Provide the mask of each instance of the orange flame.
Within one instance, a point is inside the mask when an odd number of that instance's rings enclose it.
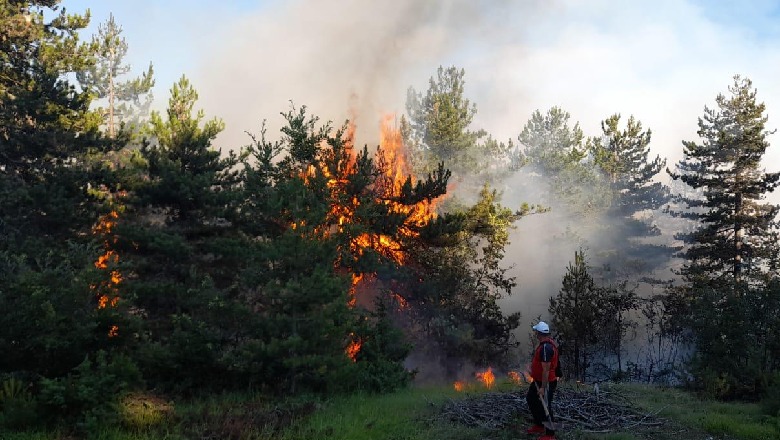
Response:
[[[463,391],[465,386],[463,382],[459,381],[457,381],[453,384],[455,391],[460,392],[462,392]]]
[[[519,385],[521,382],[520,374],[518,372],[514,371],[510,371],[506,374],[511,382],[516,385]]]
[[[107,307],[114,307],[118,304],[119,298],[117,291],[117,287],[122,281],[122,274],[117,270],[113,269],[109,270],[109,266],[117,263],[119,259],[118,255],[112,248],[112,243],[116,243],[118,237],[111,235],[113,230],[117,222],[118,216],[117,211],[113,211],[101,217],[92,229],[93,233],[104,237],[104,241],[103,246],[106,252],[99,256],[93,265],[98,269],[109,271],[107,280],[103,281],[96,285],[91,285],[90,288],[96,291],[97,303],[98,309],[103,309]],[[112,325],[108,332],[108,337],[110,338],[118,336],[118,326]]]
[[[491,389],[495,381],[495,377],[490,366],[485,372],[479,372],[475,374],[478,380],[484,384],[487,389]]]
[[[112,250],[108,250],[105,254],[99,256],[97,260],[94,264],[96,268],[103,269],[107,269],[109,263],[115,263],[118,261],[118,257],[116,253]]]
[[[359,353],[362,346],[362,340],[359,338],[354,338],[354,334],[350,334],[353,338],[351,342],[347,346],[345,351],[348,357],[354,362],[356,362],[357,354]]]
[[[384,174],[377,180],[375,189],[378,199],[383,203],[388,206],[391,212],[402,214],[406,219],[403,225],[399,226],[398,234],[407,237],[413,237],[419,235],[414,229],[424,226],[436,217],[435,208],[435,201],[424,200],[410,206],[402,204],[396,200],[401,194],[404,183],[408,177],[414,182],[411,166],[407,162],[400,130],[392,124],[394,118],[390,115],[383,117],[381,128],[381,139],[380,146],[382,153],[379,162]],[[349,249],[356,255],[362,255],[364,249],[371,248],[401,265],[406,263],[406,255],[401,245],[395,237],[385,234],[371,234],[365,233],[353,239]],[[355,210],[361,204],[357,198],[353,198],[350,203],[342,206],[333,206],[331,212],[332,219],[340,226],[352,222]],[[353,171],[353,165],[344,171]],[[331,179],[336,182],[341,179]],[[354,155],[352,159],[354,165]]]
[[[399,264],[406,264],[407,260],[406,252],[399,241],[400,237],[414,237],[418,235],[416,229],[424,226],[436,217],[435,208],[435,200],[424,200],[414,205],[404,205],[398,201],[407,178],[415,181],[405,155],[400,129],[394,125],[394,116],[383,116],[380,128],[381,135],[380,148],[381,154],[376,160],[383,173],[375,182],[372,190],[377,201],[386,205],[390,211],[401,215],[405,220],[395,234],[365,233],[353,237],[348,245],[350,253],[356,257],[363,255],[366,249],[371,249]],[[332,163],[323,161],[309,166],[300,172],[300,177],[307,185],[319,178],[326,178],[332,204],[323,224],[311,226],[308,230],[318,236],[324,236],[345,231],[345,226],[355,222],[355,213],[362,203],[356,195],[345,199],[344,193],[352,175],[357,172],[356,163],[357,154],[353,147],[355,126],[352,122],[344,133],[342,141],[347,154],[347,159],[337,163],[335,169]],[[355,306],[354,295],[357,285],[363,277],[355,273],[350,290],[350,305]],[[290,229],[303,231],[304,221],[290,219]],[[338,260],[334,262],[337,267],[345,263]]]
[[[357,304],[356,292],[357,286],[363,278],[365,274],[352,274],[352,281],[351,286],[349,290],[349,298],[348,303],[349,307],[353,307]]]
[[[107,235],[112,232],[113,228],[116,224],[116,220],[118,217],[118,213],[115,211],[111,211],[111,212],[101,217],[98,222],[93,228],[93,234],[100,234]]]
[[[331,204],[323,223],[306,225],[302,219],[288,219],[290,229],[303,234],[312,234],[317,238],[350,231],[349,225],[356,223],[356,214],[359,210],[363,197],[373,197],[377,203],[382,203],[390,211],[405,219],[399,228],[391,233],[354,233],[349,239],[346,252],[338,252],[334,264],[337,271],[345,269],[354,270],[353,262],[341,261],[342,256],[348,255],[356,259],[364,254],[367,249],[371,249],[400,265],[407,264],[408,256],[402,244],[404,238],[413,238],[419,235],[418,230],[436,218],[436,200],[424,200],[410,206],[399,202],[407,179],[416,182],[405,154],[400,129],[394,125],[394,116],[384,116],[380,126],[381,135],[380,148],[377,163],[383,174],[376,179],[368,194],[346,196],[353,175],[357,173],[357,152],[353,149],[355,128],[354,122],[349,124],[342,139],[346,157],[339,158],[334,156],[297,171],[305,186],[325,182]],[[347,301],[350,307],[357,306],[358,286],[366,282],[363,273],[353,273]],[[363,342],[351,335],[352,340],[345,349],[347,354],[354,362]],[[406,299],[397,294],[393,294],[401,310],[408,308]]]

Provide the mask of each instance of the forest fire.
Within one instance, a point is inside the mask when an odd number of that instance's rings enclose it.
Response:
[[[496,377],[493,372],[492,367],[488,367],[485,371],[479,371],[474,374],[477,383],[481,384],[482,387],[489,390],[493,388],[496,382]],[[453,383],[454,389],[459,392],[463,392],[467,389],[473,389],[474,385],[461,381],[457,381]]]
[[[490,366],[488,369],[482,372],[475,373],[477,379],[488,389],[491,389],[493,386],[495,381],[495,377]]]
[[[430,200],[422,200],[413,205],[404,205],[398,201],[404,185],[408,178],[414,179],[411,167],[407,160],[400,130],[393,125],[393,116],[385,115],[380,126],[381,134],[380,149],[382,153],[378,160],[378,164],[383,172],[374,188],[377,199],[389,207],[390,211],[402,215],[405,219],[403,223],[397,230],[398,236],[413,237],[418,235],[415,229],[426,225],[436,217],[435,207],[438,199]],[[384,234],[374,234],[364,233],[355,238],[350,245],[354,255],[361,255],[365,249],[371,248],[400,265],[407,263],[407,256],[398,240],[392,236]],[[406,300],[395,292],[394,296],[402,309],[408,306]],[[353,213],[354,209],[339,207],[334,207],[333,212],[340,212]],[[344,221],[351,221],[351,216],[339,216],[339,225]],[[353,205],[357,205],[358,201],[353,199]]]
[[[409,304],[407,300],[402,296],[398,294],[393,292],[391,295],[394,299],[398,306],[398,310],[401,311],[405,310],[409,308]]]
[[[349,290],[349,296],[348,305],[353,308],[357,302],[357,287],[358,285],[364,277],[364,274],[352,274],[352,279],[351,286]]]
[[[359,353],[362,346],[362,341],[360,338],[356,338],[353,333],[350,336],[352,339],[347,347],[346,352],[347,356],[355,363],[357,359],[357,354]]]
[[[489,367],[485,370],[476,372],[474,376],[476,380],[474,383],[470,383],[462,381],[457,381],[453,383],[453,386],[456,391],[460,392],[477,387],[481,387],[490,390],[497,384],[498,378],[491,368],[493,367]],[[504,381],[513,385],[518,386],[523,383],[532,383],[533,381],[528,373],[520,373],[516,371],[510,371],[506,373]]]
[[[408,257],[399,239],[419,236],[418,230],[436,218],[435,207],[437,199],[424,199],[412,205],[402,203],[401,199],[406,185],[414,181],[410,164],[406,160],[400,129],[393,126],[393,116],[386,116],[382,119],[380,149],[376,163],[382,174],[377,177],[371,188],[371,195],[377,203],[385,204],[388,210],[404,219],[402,224],[391,234],[386,233],[364,232],[351,238],[348,245],[350,254],[356,259],[363,255],[368,248],[399,265],[407,264]],[[323,163],[308,167],[301,175],[305,185],[311,185],[319,178],[325,178],[332,203],[323,225],[311,225],[314,235],[322,237],[335,233],[348,233],[347,226],[357,222],[355,215],[362,202],[357,195],[348,196],[347,190],[351,176],[357,173],[357,155],[353,147],[354,125],[350,125],[344,135],[344,151],[348,156],[327,164]],[[366,273],[352,272],[348,303],[350,307],[356,307],[359,285],[366,282]],[[344,350],[353,361],[361,346],[361,341],[353,339]],[[393,291],[392,296],[401,311],[409,307],[408,302],[401,294]],[[337,270],[349,269],[354,262],[341,261],[340,257],[335,263]],[[304,219],[290,224],[293,230],[302,230],[306,224]],[[341,153],[334,150],[332,159],[339,159],[336,155]]]
[[[99,256],[94,264],[97,269],[105,270],[109,271],[108,278],[97,285],[90,286],[96,292],[97,304],[98,309],[103,309],[107,307],[115,307],[119,301],[118,286],[123,280],[121,273],[112,267],[117,264],[119,260],[119,256],[112,248],[117,239],[112,233],[118,219],[118,215],[117,211],[114,210],[100,217],[97,223],[93,228],[93,234],[104,236],[103,245],[105,253]],[[112,325],[108,332],[108,338],[117,337],[119,328],[115,325]]]
[[[378,178],[374,189],[377,200],[388,206],[391,212],[401,214],[406,219],[397,231],[399,235],[407,237],[417,236],[416,228],[424,226],[436,217],[435,208],[437,200],[423,200],[413,205],[405,205],[397,201],[408,178],[413,178],[411,167],[407,161],[400,130],[392,125],[393,120],[392,116],[385,116],[382,121],[380,149],[382,153],[377,162],[384,174]],[[364,233],[354,238],[350,244],[350,250],[356,255],[361,255],[365,249],[371,248],[399,264],[404,264],[407,257],[398,240],[387,234]],[[329,217],[331,224],[338,225],[339,230],[343,232],[343,226],[354,221],[354,212],[361,202],[354,196],[347,204],[333,205]],[[329,176],[329,188],[335,192],[341,191],[347,175],[355,172],[355,150],[349,147],[351,157],[348,165],[342,168],[343,176]],[[354,130],[350,130],[346,136],[350,137]],[[351,144],[352,138],[346,141]]]

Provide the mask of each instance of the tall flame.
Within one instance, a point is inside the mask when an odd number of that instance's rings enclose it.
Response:
[[[384,174],[377,179],[375,191],[380,202],[388,206],[391,212],[402,214],[406,219],[398,230],[399,235],[407,237],[414,237],[418,235],[415,229],[424,226],[436,217],[435,207],[436,200],[424,200],[412,205],[405,205],[399,202],[398,198],[402,192],[402,188],[408,177],[414,178],[411,167],[407,161],[400,131],[393,123],[393,116],[387,115],[382,118],[380,149],[383,155],[378,159]],[[371,248],[399,264],[407,263],[407,257],[399,241],[391,235],[375,233],[365,233],[354,238],[350,246],[352,252],[359,256],[364,249]],[[356,209],[359,205],[359,201],[354,197],[350,204],[343,206],[334,206],[331,211],[339,226],[350,223]],[[352,150],[354,162],[354,151]]]
[[[414,181],[404,150],[401,133],[394,123],[394,116],[383,116],[380,127],[381,133],[380,149],[382,153],[377,162],[383,174],[376,179],[372,191],[377,202],[385,204],[389,211],[400,215],[406,220],[393,235],[380,233],[363,233],[352,238],[349,243],[349,253],[356,258],[364,254],[366,249],[371,249],[400,265],[407,264],[408,257],[399,240],[404,237],[410,238],[418,235],[417,229],[424,226],[436,217],[435,208],[435,200],[424,200],[410,206],[399,202],[403,186],[409,176]],[[336,162],[337,169],[329,168],[325,162],[309,166],[299,174],[306,185],[324,178],[333,201],[325,220],[322,225],[306,225],[304,220],[292,221],[290,225],[291,229],[305,233],[307,229],[317,237],[325,237],[331,234],[345,232],[347,226],[356,222],[355,214],[362,203],[357,196],[345,197],[349,177],[357,172],[356,153],[353,147],[354,142],[355,124],[350,124],[343,136],[343,144],[348,157]],[[348,306],[356,307],[358,286],[366,282],[364,273],[353,273],[348,298]],[[354,362],[363,342],[352,336],[352,340],[346,349],[348,355]],[[398,293],[392,294],[401,311],[409,306],[406,300]],[[351,263],[337,260],[333,262],[338,270],[351,267]]]

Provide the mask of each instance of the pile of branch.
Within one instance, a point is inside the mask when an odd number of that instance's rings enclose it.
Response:
[[[633,406],[629,399],[617,392],[607,391],[580,390],[562,387],[554,394],[553,411],[555,420],[564,430],[579,429],[585,432],[606,432],[632,430],[642,427],[646,428],[661,425],[665,422],[654,413],[643,412]],[[468,426],[494,430],[506,428],[517,421],[518,417],[531,418],[524,391],[516,392],[491,392],[473,395],[458,400],[452,399],[443,406],[440,416]]]

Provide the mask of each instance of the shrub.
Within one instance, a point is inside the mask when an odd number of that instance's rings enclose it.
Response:
[[[169,401],[148,393],[129,393],[121,399],[120,406],[120,415],[122,423],[129,428],[140,429],[145,429],[164,424],[172,418],[174,414],[174,405]]]
[[[104,426],[119,422],[118,402],[128,390],[140,384],[141,379],[139,370],[128,357],[122,355],[114,356],[111,360],[106,352],[100,350],[93,361],[88,357],[69,374],[65,377],[52,379],[42,379],[41,386],[40,401],[50,416],[61,422],[73,425],[87,432],[94,430],[99,424]]]
[[[12,377],[3,381],[0,391],[0,427],[15,429],[26,428],[34,425],[37,418],[37,404],[29,390],[29,387],[23,382],[16,378]]]
[[[776,416],[780,419],[780,372],[775,372],[769,379],[761,402],[761,406],[764,413],[771,416]]]
[[[355,363],[345,368],[335,376],[337,384],[331,384],[331,389],[342,387],[346,391],[361,390],[371,392],[389,392],[408,386],[411,382],[414,373],[407,370],[403,364],[412,346],[405,342],[403,333],[393,325],[387,313],[386,304],[378,302],[376,311],[371,314],[370,319],[363,320],[358,331],[362,338],[362,345],[355,358]],[[348,378],[340,377],[346,373]]]

